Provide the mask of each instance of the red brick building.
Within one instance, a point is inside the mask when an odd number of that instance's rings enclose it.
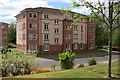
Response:
[[[0,46],[7,46],[8,44],[8,24],[3,22],[0,22]]]
[[[17,49],[21,51],[25,51],[29,50],[36,51],[40,53],[52,53],[63,52],[61,51],[68,49],[66,50],[80,51],[84,51],[88,50],[95,49],[95,26],[96,26],[94,22],[89,22],[89,19],[87,18],[81,19],[70,29],[69,27],[72,23],[74,19],[73,14],[74,14],[73,12],[67,13],[62,13],[60,10],[56,9],[39,7],[37,8],[27,8],[22,11],[17,15],[16,16],[16,21],[17,39]]]

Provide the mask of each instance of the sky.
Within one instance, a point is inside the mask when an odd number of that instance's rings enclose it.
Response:
[[[72,6],[72,4],[71,0],[0,0],[0,22],[4,22],[8,23],[15,22],[16,20],[15,16],[21,12],[19,11],[21,11],[26,8],[29,8],[42,7],[54,8],[59,9],[63,7],[63,8],[67,9],[67,8]],[[73,11],[79,13],[85,14],[89,14],[90,13],[88,9],[84,7],[79,7],[81,8],[76,8],[71,11]]]

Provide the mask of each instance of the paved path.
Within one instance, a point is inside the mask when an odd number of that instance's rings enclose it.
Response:
[[[57,59],[50,59],[50,58],[37,58],[37,63],[39,68],[40,67],[41,69],[42,67],[51,67],[51,65],[56,64],[56,65],[59,65],[59,61]],[[74,61],[75,65],[78,65],[78,64],[85,64],[85,65],[89,65],[87,63],[88,62],[88,57],[91,56],[90,54],[86,54],[84,55],[84,54],[80,57],[77,56],[77,58],[75,59],[75,61]],[[100,63],[107,63],[108,60],[108,55],[107,54],[103,55],[102,53],[101,55],[96,55],[95,59],[96,58],[97,63],[101,64]],[[120,54],[117,53],[117,54],[116,53],[112,55],[112,61],[120,60],[119,58],[120,58]],[[87,55],[87,57],[84,56]],[[54,56],[54,57],[56,57]],[[94,55],[95,56],[95,55]]]

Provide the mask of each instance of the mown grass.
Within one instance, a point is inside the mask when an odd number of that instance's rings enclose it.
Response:
[[[13,78],[107,78],[107,69],[108,71],[107,67],[108,68],[107,64],[103,63],[105,64],[100,64],[92,66],[88,66],[81,68],[74,69],[68,70],[59,71],[53,72],[40,73],[36,74],[24,75],[20,76],[16,76]],[[112,77],[116,78],[120,78],[120,72],[117,70],[120,70],[120,68],[117,66],[120,66],[120,65],[117,64],[120,64],[120,61],[114,61],[116,62],[112,62]]]

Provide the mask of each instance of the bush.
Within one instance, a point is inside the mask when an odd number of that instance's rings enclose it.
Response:
[[[89,66],[98,64],[96,62],[95,56],[94,58],[93,56],[88,59],[88,64]]]
[[[84,66],[84,64],[80,64],[77,68],[85,67]]]
[[[74,66],[73,61],[75,57],[75,53],[74,53],[71,51],[64,51],[64,52],[59,54],[59,61],[62,69],[69,69],[73,68],[73,64]]]
[[[29,74],[30,74],[30,72],[35,68],[35,64],[34,60],[35,62],[35,57],[36,55],[31,53],[27,53],[13,52],[7,52],[6,54],[2,54],[2,61],[1,66],[2,72],[2,76],[5,77],[11,74],[14,76],[18,75]]]
[[[38,68],[33,70],[32,69],[31,74],[41,73],[46,72],[53,72],[54,70],[50,68]]]

